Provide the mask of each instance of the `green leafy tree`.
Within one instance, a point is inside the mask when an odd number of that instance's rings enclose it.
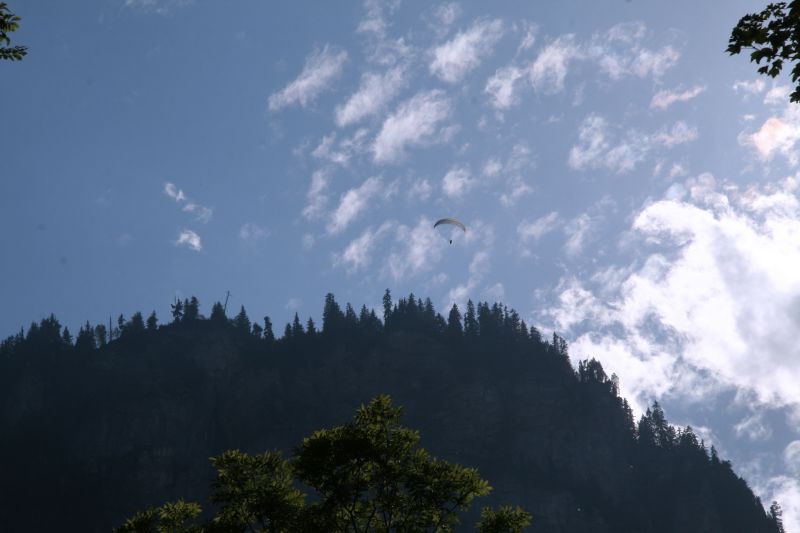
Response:
[[[402,410],[393,406],[388,396],[378,396],[367,405],[359,408],[354,419],[345,425],[316,432],[297,448],[293,465],[297,476],[303,484],[316,489],[320,500],[312,506],[312,513],[317,523],[324,523],[332,531],[372,532],[405,531],[449,531],[458,521],[458,513],[468,508],[474,498],[488,494],[490,486],[476,471],[435,458],[419,446],[419,433],[400,425]]]
[[[17,61],[22,59],[27,53],[27,47],[18,45],[16,46],[10,46],[11,42],[8,34],[17,30],[19,26],[20,17],[11,12],[5,2],[0,2],[0,44],[10,45],[4,47],[0,46],[0,59],[5,60]]]
[[[192,523],[201,512],[201,507],[196,503],[180,501],[174,502],[169,502],[159,507],[152,508],[138,513],[128,520],[119,528],[115,529],[115,533],[200,533],[204,531],[200,525]]]
[[[211,460],[218,472],[213,484],[210,499],[219,509],[216,515],[209,523],[209,530],[222,532],[245,531],[257,531],[267,533],[290,533],[301,529],[304,516],[305,494],[295,488],[292,470],[290,464],[282,458],[280,452],[272,451],[257,455],[249,455],[237,450],[230,450]]]
[[[477,533],[521,533],[525,527],[529,526],[531,521],[531,515],[520,507],[502,506],[496,511],[487,507],[483,508],[480,520],[476,529]]]
[[[778,76],[786,62],[794,63],[790,76],[795,85],[795,89],[790,95],[790,102],[800,102],[800,64],[798,60],[800,56],[800,0],[788,2],[769,3],[761,12],[744,15],[732,30],[727,51],[730,55],[736,55],[747,49],[751,50],[749,59],[759,65],[758,73],[774,77]]]

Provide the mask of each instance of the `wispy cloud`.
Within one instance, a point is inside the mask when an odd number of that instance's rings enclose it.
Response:
[[[664,110],[674,103],[679,102],[684,102],[693,99],[705,91],[706,87],[701,85],[697,85],[685,90],[663,90],[656,93],[651,100],[650,107]]]
[[[332,213],[330,221],[327,227],[327,231],[333,234],[340,233],[368,207],[370,201],[384,191],[384,185],[379,177],[369,177],[361,186],[349,190],[342,195],[337,209]]]
[[[732,89],[736,92],[745,94],[746,96],[756,94],[763,92],[766,87],[765,82],[759,78],[752,80],[742,80],[734,82]]]
[[[461,309],[465,309],[466,302],[475,291],[489,271],[491,262],[489,254],[487,250],[481,250],[474,254],[469,266],[469,274],[466,282],[457,285],[449,290],[446,299],[446,307],[450,307],[454,304],[458,305]]]
[[[498,19],[493,20],[478,20],[467,30],[459,33],[452,39],[437,47],[432,52],[433,58],[429,66],[430,72],[446,82],[455,83],[459,81],[471,70],[478,66],[485,57],[491,55],[495,45],[503,35],[504,31],[503,22]]]
[[[649,134],[630,129],[620,140],[611,130],[608,122],[601,116],[592,113],[583,121],[578,130],[578,143],[570,149],[568,164],[572,169],[597,168],[607,168],[618,173],[630,172],[653,151],[658,148],[669,148],[696,140],[698,136],[697,129],[680,120],[669,126]]]
[[[175,246],[184,246],[194,251],[198,252],[202,251],[202,244],[200,236],[192,230],[184,229],[179,234],[178,239],[174,242]]]
[[[517,234],[522,244],[526,244],[532,241],[536,242],[548,233],[558,228],[560,224],[560,218],[558,212],[554,211],[532,221],[523,220],[517,227]]]
[[[306,195],[307,202],[302,212],[307,219],[316,219],[323,215],[328,201],[328,197],[326,193],[330,183],[331,179],[329,171],[325,169],[319,169],[313,173],[310,185]]]
[[[433,221],[422,216],[416,226],[410,227],[402,224],[398,226],[395,235],[395,246],[389,255],[385,264],[383,270],[393,281],[399,281],[433,269],[441,259],[443,248],[446,244],[433,228]]]
[[[342,252],[334,255],[334,266],[341,266],[345,268],[348,273],[353,273],[370,265],[372,260],[371,255],[377,243],[388,235],[392,226],[391,222],[385,222],[376,229],[369,227],[358,237],[350,242]]]
[[[182,211],[190,213],[194,215],[195,220],[205,223],[207,223],[213,218],[213,209],[199,204],[187,197],[185,193],[174,184],[170,182],[165,182],[163,192],[169,197],[179,204],[183,204]]]
[[[367,117],[375,114],[382,110],[407,84],[407,76],[404,68],[397,66],[382,74],[376,73],[366,73],[362,76],[359,88],[343,105],[337,107],[335,115],[337,126],[344,127],[357,122]]]
[[[375,162],[382,163],[389,163],[399,161],[404,157],[406,147],[424,145],[429,143],[438,129],[439,124],[449,116],[451,107],[450,101],[441,90],[434,90],[419,93],[399,106],[397,110],[386,119],[372,146]]]
[[[256,242],[268,237],[270,234],[269,230],[252,222],[249,222],[242,225],[239,232],[239,237],[242,241],[249,242]]]
[[[530,68],[530,80],[533,86],[537,91],[547,94],[557,93],[564,89],[564,82],[570,62],[583,56],[573,34],[569,34],[560,37],[548,45],[540,52]]]
[[[281,90],[269,96],[269,110],[276,111],[291,105],[298,104],[303,107],[314,101],[319,94],[328,89],[330,85],[341,73],[348,58],[347,52],[333,46],[326,44],[322,50],[316,50],[307,57],[303,70],[298,77]]]
[[[175,9],[191,5],[194,3],[194,0],[125,0],[125,7],[142,11],[148,13],[154,13],[162,15],[167,15]]]
[[[484,92],[490,95],[490,102],[493,107],[500,110],[506,110],[519,102],[519,87],[524,79],[525,75],[525,71],[515,66],[507,66],[496,71],[487,81]]]

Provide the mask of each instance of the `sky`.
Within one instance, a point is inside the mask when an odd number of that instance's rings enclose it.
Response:
[[[354,2],[287,2],[176,0],[16,1],[9,7],[23,19],[12,41],[30,47],[22,63],[3,63],[0,187],[0,336],[53,313],[74,332],[85,322],[154,310],[165,321],[172,300],[197,295],[204,313],[230,290],[229,315],[244,306],[253,320],[269,314],[278,330],[296,313],[319,320],[324,295],[378,309],[384,291],[429,297],[440,311],[469,300],[503,301],[546,334],[555,331],[569,342],[573,361],[593,356],[620,379],[621,390],[639,413],[657,399],[673,423],[691,426],[741,473],[765,503],[780,501],[788,531],[800,530],[800,249],[800,106],[788,104],[789,77],[759,78],[747,57],[724,54],[731,29],[742,15],[765,7],[753,0],[646,2],[639,0],[444,2],[398,0]],[[454,216],[466,223],[467,233],[434,231],[434,220]]]

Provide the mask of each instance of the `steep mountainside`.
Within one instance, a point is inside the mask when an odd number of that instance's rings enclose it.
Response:
[[[636,424],[626,402],[618,396],[616,378],[608,378],[597,361],[583,362],[576,372],[568,362],[566,342],[555,336],[548,342],[502,305],[471,304],[463,318],[454,308],[446,321],[430,304],[410,296],[394,304],[386,297],[383,321],[364,308],[359,315],[348,305],[343,312],[330,294],[326,300],[322,329],[296,319],[276,341],[269,323],[252,325],[243,311],[230,321],[217,303],[208,320],[199,315],[196,300],[179,303],[172,323],[158,326],[153,315],[146,323],[138,312],[130,321],[121,320],[109,343],[105,327],[84,327],[74,341],[52,317],[3,342],[0,351],[0,447],[6,460],[0,491],[0,531],[107,531],[137,510],[175,498],[203,500],[212,474],[208,458],[232,447],[249,452],[290,448],[315,429],[342,424],[360,404],[384,392],[405,408],[407,425],[422,432],[422,445],[437,456],[479,469],[495,490],[477,505],[520,504],[535,516],[530,532],[776,532],[778,527],[730,464],[700,443],[691,430],[671,428],[657,404]]]

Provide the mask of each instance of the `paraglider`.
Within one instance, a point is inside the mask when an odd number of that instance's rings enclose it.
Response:
[[[435,222],[433,226],[435,228],[446,225],[451,225],[462,230],[466,234],[466,226],[460,221],[454,218],[443,218]],[[452,236],[448,240],[451,245],[453,241]]]

